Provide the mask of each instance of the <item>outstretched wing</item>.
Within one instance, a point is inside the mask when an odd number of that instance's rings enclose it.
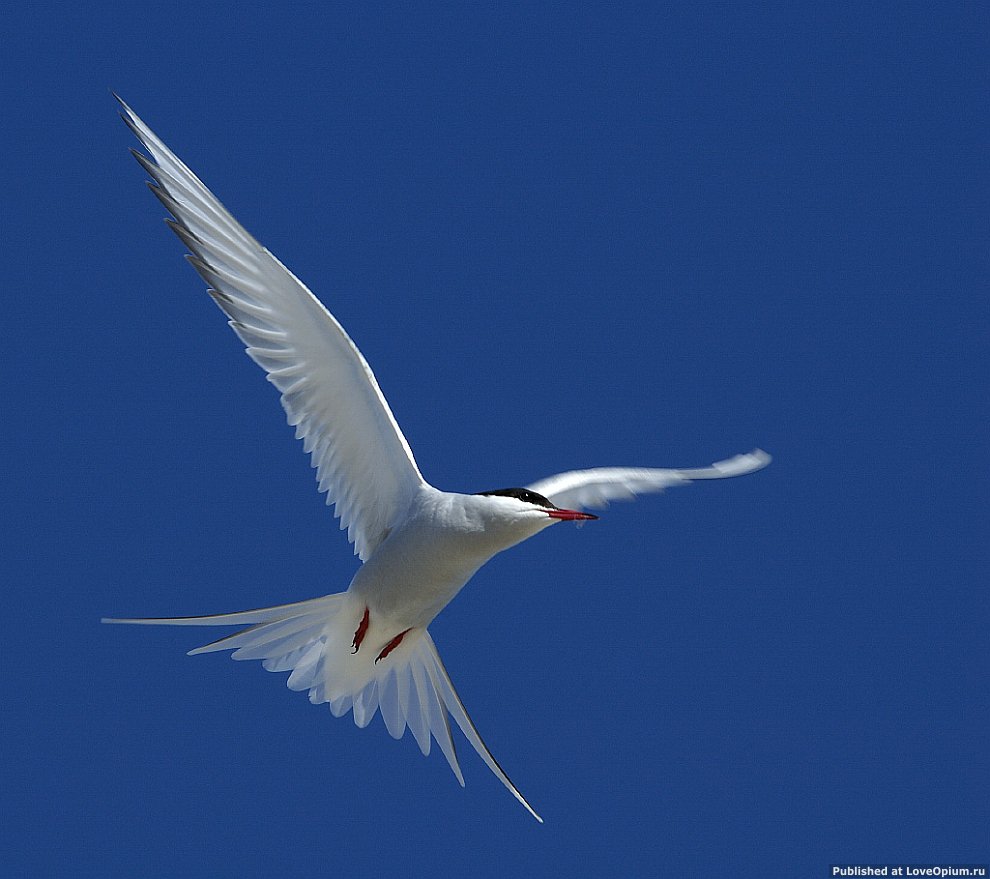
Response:
[[[150,188],[175,219],[166,221],[193,254],[188,259],[210,287],[211,296],[230,319],[229,323],[247,347],[247,353],[267,372],[269,380],[280,390],[282,406],[316,469],[320,492],[325,492],[362,561],[367,559],[407,507],[412,496],[425,481],[368,364],[339,323],[316,298],[275,256],[254,239],[213,195],[122,100],[122,117],[152,157],[132,152],[153,179]]]
[[[640,494],[661,491],[670,486],[686,484],[695,480],[730,478],[752,473],[770,464],[771,456],[759,449],[718,462],[706,468],[682,469],[602,468],[567,472],[548,477],[526,487],[546,497],[557,506],[569,509],[579,509],[585,507],[600,508],[615,500],[631,500]]]

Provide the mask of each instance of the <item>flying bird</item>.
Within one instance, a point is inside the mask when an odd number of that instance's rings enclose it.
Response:
[[[280,392],[283,407],[315,469],[320,492],[325,492],[362,563],[345,591],[286,605],[209,616],[103,620],[113,623],[246,627],[234,634],[190,651],[194,654],[231,650],[234,660],[260,660],[267,671],[288,672],[287,687],[308,693],[312,704],[327,703],[335,717],[351,712],[358,727],[366,727],[379,710],[390,735],[399,740],[408,727],[425,756],[435,739],[462,787],[464,782],[451,733],[451,717],[487,766],[535,819],[542,821],[487,748],[458,696],[427,628],[479,569],[495,555],[559,522],[597,519],[584,510],[693,481],[741,476],[765,467],[771,458],[760,449],[697,469],[604,468],[560,473],[526,486],[464,494],[441,491],[426,482],[368,363],[333,315],[274,255],[253,238],[194,174],[119,97],[123,118],[149,155],[131,151],[153,181],[147,184],[172,216],[165,221],[190,251],[187,257],[255,361]]]

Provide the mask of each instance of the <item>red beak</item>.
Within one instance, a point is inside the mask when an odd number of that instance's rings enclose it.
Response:
[[[564,520],[596,520],[600,517],[591,514],[572,510],[562,509],[555,509],[548,511],[548,515],[552,518]]]

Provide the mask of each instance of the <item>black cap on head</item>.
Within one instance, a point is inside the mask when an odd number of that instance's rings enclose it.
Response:
[[[513,497],[522,501],[547,509],[558,509],[547,498],[533,491],[523,488],[507,488],[474,493],[479,496],[502,496]]]

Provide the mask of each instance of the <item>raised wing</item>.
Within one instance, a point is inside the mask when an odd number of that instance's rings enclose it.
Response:
[[[280,390],[282,406],[317,471],[317,480],[361,559],[366,560],[406,509],[412,496],[425,481],[367,362],[336,319],[282,263],[247,232],[201,182],[120,98],[122,117],[153,158],[131,151],[155,182],[149,186],[175,220],[165,220],[193,254],[187,257],[209,286],[209,293],[230,319],[229,323],[247,347],[247,352],[268,374],[268,379]]]
[[[612,500],[631,500],[640,494],[661,491],[670,486],[686,484],[695,480],[730,478],[751,473],[766,467],[772,457],[762,450],[757,450],[717,462],[706,468],[681,469],[602,468],[567,472],[548,477],[526,487],[546,497],[556,505],[565,509],[596,508],[605,507]]]

